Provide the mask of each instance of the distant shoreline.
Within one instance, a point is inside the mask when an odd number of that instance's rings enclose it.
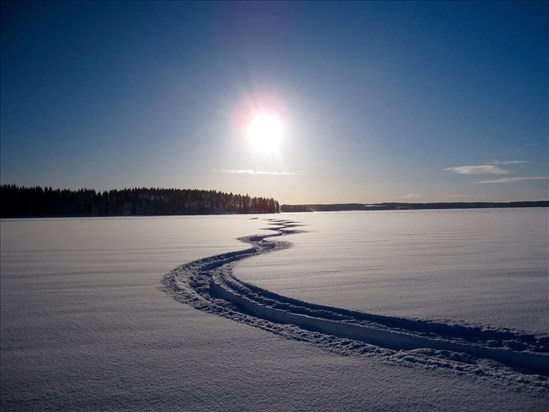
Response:
[[[99,192],[92,189],[71,190],[36,187],[21,187],[14,185],[0,185],[0,219],[42,218],[61,218],[175,216],[210,215],[259,214],[286,212],[360,211],[411,210],[470,209],[493,208],[518,208],[549,207],[549,200],[535,201],[493,202],[459,202],[403,203],[394,202],[374,203],[352,203],[279,205],[276,199],[220,192],[212,190],[143,188],[124,189]]]
[[[549,200],[544,201],[529,201],[507,202],[458,202],[436,203],[383,203],[369,204],[355,203],[333,204],[317,204],[289,205],[285,204],[281,206],[281,212],[313,212],[336,211],[371,211],[394,210],[432,210],[455,209],[473,209],[496,208],[521,208],[544,207],[549,207]]]

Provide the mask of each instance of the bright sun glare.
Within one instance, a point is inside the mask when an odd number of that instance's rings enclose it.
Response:
[[[251,120],[247,128],[247,138],[249,143],[254,150],[260,153],[269,155],[276,154],[282,142],[284,133],[284,127],[279,117],[275,114],[261,112],[255,114]]]

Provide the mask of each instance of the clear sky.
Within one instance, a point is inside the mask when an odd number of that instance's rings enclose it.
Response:
[[[548,2],[243,2],[97,2],[1,2],[1,183],[104,190],[128,187],[196,188],[272,197],[283,203],[480,201],[549,200],[548,175],[549,11]],[[255,112],[276,118],[263,132],[280,128],[275,145],[256,148],[248,132]]]

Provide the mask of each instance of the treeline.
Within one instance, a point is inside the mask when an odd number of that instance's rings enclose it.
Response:
[[[549,201],[520,201],[518,202],[459,202],[437,203],[389,203],[367,204],[356,203],[340,204],[316,204],[294,205],[281,205],[281,211],[284,212],[345,211],[363,211],[386,210],[420,210],[443,209],[460,209],[483,208],[512,208],[535,207],[549,207]]]
[[[1,185],[0,190],[0,216],[4,218],[15,217],[50,217],[73,216],[132,216],[213,214],[246,213],[276,213],[280,212],[278,202],[272,198],[252,197],[247,195],[229,194],[215,191],[180,189],[138,188],[98,192],[90,189],[70,190],[65,190],[37,187],[21,187],[14,185]]]

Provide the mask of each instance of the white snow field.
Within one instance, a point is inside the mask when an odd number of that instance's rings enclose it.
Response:
[[[501,209],[382,211],[373,213],[351,212],[284,214],[285,218],[299,221],[307,232],[285,238],[296,246],[280,252],[242,261],[236,273],[240,279],[255,283],[271,291],[303,300],[379,314],[431,319],[444,319],[507,328],[516,328],[534,332],[549,332],[549,208]]]
[[[1,338],[1,410],[182,410],[187,411],[448,410],[546,410],[549,406],[547,303],[547,211],[525,210],[288,214],[265,216],[223,216],[140,218],[1,220]]]

